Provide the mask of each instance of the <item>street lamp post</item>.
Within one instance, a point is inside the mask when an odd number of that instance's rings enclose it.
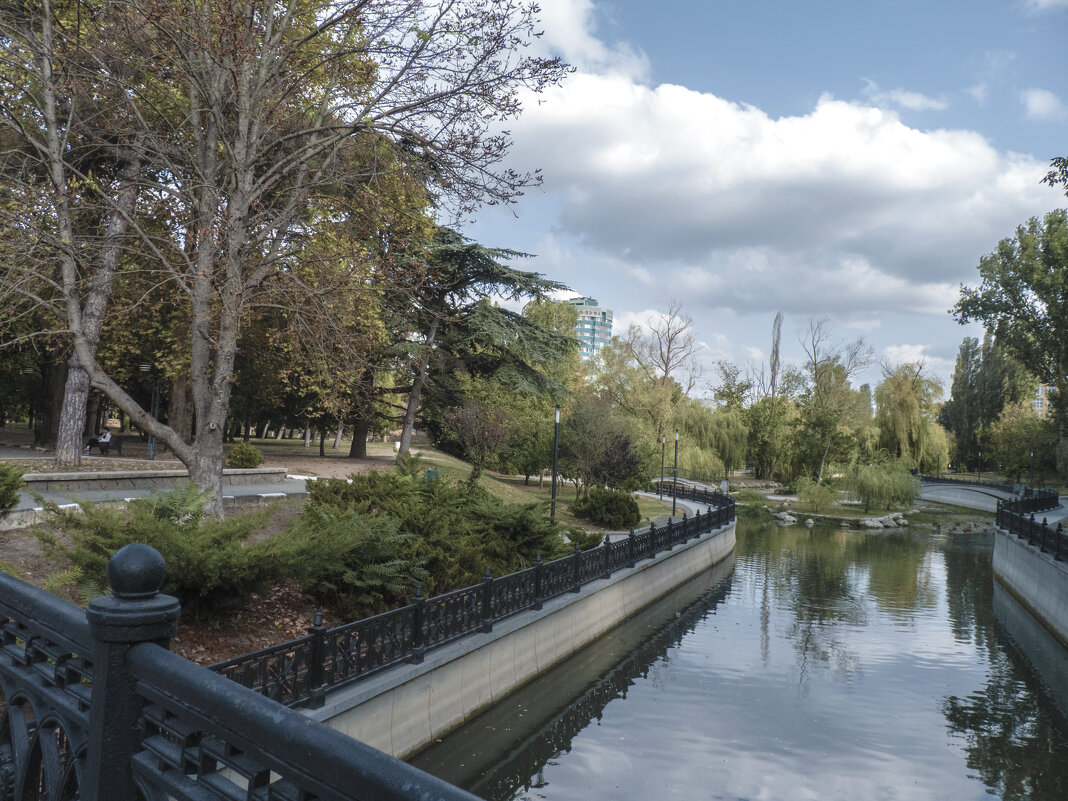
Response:
[[[28,413],[27,428],[36,431],[35,425],[36,417],[36,383],[35,379],[37,371],[32,367],[27,366],[22,369],[22,374],[27,376],[26,383],[33,386],[28,386]],[[34,442],[36,443],[38,439],[35,433]]]
[[[1033,474],[1033,459],[1034,457],[1033,444],[1030,450],[1030,457],[1029,480],[1029,486],[1034,487]]]
[[[678,442],[679,438],[678,431],[676,428],[675,433],[674,462],[673,473],[673,493],[672,516],[674,517],[676,513],[677,478],[678,456]]]
[[[158,420],[160,397],[160,390],[158,381],[154,375],[151,376],[152,384],[152,389],[150,411],[153,420]],[[149,431],[148,438],[148,459],[154,461],[156,440],[153,434]],[[143,363],[138,366],[140,371],[147,376],[152,371],[152,365],[147,363]]]
[[[552,474],[550,522],[555,525],[555,511],[557,492],[557,473],[558,461],[559,439],[560,415],[560,407],[556,404],[555,411],[554,438],[554,450]]]
[[[981,448],[980,448],[978,451],[978,477],[977,479],[978,483],[981,483],[982,454]]]
[[[659,498],[662,500],[664,483],[665,459],[666,436],[662,434],[661,474]]]

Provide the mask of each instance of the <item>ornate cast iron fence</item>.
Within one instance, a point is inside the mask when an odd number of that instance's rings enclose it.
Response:
[[[167,651],[166,642],[177,631],[178,601],[159,592],[165,574],[162,556],[146,545],[128,545],[115,554],[107,568],[113,596],[94,599],[86,611],[0,572],[0,711],[0,798],[24,801],[316,801],[476,801],[475,797]]]
[[[1045,511],[1057,507],[1057,495],[1050,493],[1044,493],[1045,497],[1036,497],[1010,501],[999,501],[997,505],[996,522],[999,527],[1037,547],[1042,553],[1050,553],[1056,561],[1068,560],[1068,535],[1063,531],[1062,523],[1058,522],[1055,528],[1050,528],[1045,517],[1039,523],[1035,518],[1034,511]]]
[[[541,608],[544,601],[571,592],[578,592],[582,586],[731,522],[735,517],[735,500],[718,492],[679,485],[679,496],[709,505],[706,512],[637,531],[613,541],[608,535],[599,547],[546,562],[539,560],[531,567],[496,579],[487,573],[481,584],[425,599],[418,588],[413,603],[389,612],[329,629],[314,625],[307,636],[213,665],[210,669],[233,681],[288,706],[322,706],[326,692],[339,689],[396,664],[421,661],[425,653],[473,633],[491,631],[495,623],[523,611]]]

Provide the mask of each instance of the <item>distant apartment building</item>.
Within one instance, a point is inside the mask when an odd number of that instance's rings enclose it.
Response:
[[[1047,416],[1050,407],[1049,398],[1051,386],[1044,384],[1040,384],[1037,389],[1033,402],[1034,409],[1037,415],[1041,417]]]
[[[579,297],[567,301],[578,309],[578,319],[575,330],[576,337],[578,341],[580,359],[584,361],[590,358],[611,341],[613,314],[611,310],[599,308],[597,300],[589,297]]]

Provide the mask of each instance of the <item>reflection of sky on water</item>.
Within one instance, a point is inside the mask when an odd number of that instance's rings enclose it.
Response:
[[[600,717],[572,736],[570,746],[537,770],[529,788],[509,796],[516,799],[656,801],[660,799],[973,799],[1001,797],[999,780],[1012,771],[999,767],[1000,744],[982,736],[984,722],[1036,716],[1042,740],[1016,748],[1011,757],[1025,774],[1031,751],[1054,751],[1040,769],[1063,774],[1048,777],[1045,788],[1029,788],[1035,801],[1064,801],[1059,791],[1068,781],[1068,748],[1063,721],[1045,714],[1001,648],[990,651],[994,627],[989,601],[989,557],[966,541],[961,552],[944,539],[915,534],[892,541],[861,533],[765,529],[740,537],[735,571],[726,597],[632,682],[625,699],[609,700]],[[1036,729],[1035,721],[1024,719],[1019,732]],[[971,605],[962,600],[975,596],[986,600]],[[1006,694],[1015,700],[1006,706],[997,700]],[[959,709],[946,699],[964,699]]]

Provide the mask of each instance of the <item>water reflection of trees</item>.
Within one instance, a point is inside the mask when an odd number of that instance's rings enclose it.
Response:
[[[977,693],[964,698],[949,696],[942,705],[949,731],[964,738],[966,742],[966,763],[992,791],[1006,801],[1064,801],[1068,796],[1068,774],[1065,763],[1068,752],[1068,742],[1056,719],[1041,701],[1041,696],[1030,688],[1017,664],[998,648],[988,650],[991,656],[991,671],[986,685]]]
[[[976,533],[969,535],[940,536],[935,541],[941,546],[946,572],[946,592],[948,612],[953,633],[958,641],[974,643],[978,648],[985,649],[994,639],[994,619],[992,610],[993,586],[993,574],[991,565],[992,537],[991,533]]]
[[[950,695],[942,704],[949,731],[965,741],[966,763],[993,793],[1008,801],[1062,801],[1068,797],[1068,722],[1058,718],[1054,703],[1047,696],[1043,677],[1038,674],[1024,654],[1018,652],[1009,635],[1000,626],[994,614],[995,581],[991,565],[991,534],[976,534],[956,537],[943,543],[949,618],[956,639],[973,643],[979,653],[985,654],[990,666],[987,681],[979,691],[963,698]]]
[[[852,681],[861,663],[858,655],[838,634],[840,624],[859,626],[867,623],[870,601],[882,613],[899,622],[907,622],[916,609],[933,607],[936,596],[926,541],[906,532],[850,532],[825,528],[783,528],[773,525],[747,527],[741,546],[745,561],[755,568],[749,575],[761,576],[761,626],[766,630],[770,620],[769,607],[773,603],[790,613],[791,624],[786,634],[799,654],[799,690],[806,690],[810,667],[815,661],[829,666],[843,681]],[[768,632],[762,629],[762,642],[768,641]],[[766,648],[762,649],[766,665],[768,657]]]

